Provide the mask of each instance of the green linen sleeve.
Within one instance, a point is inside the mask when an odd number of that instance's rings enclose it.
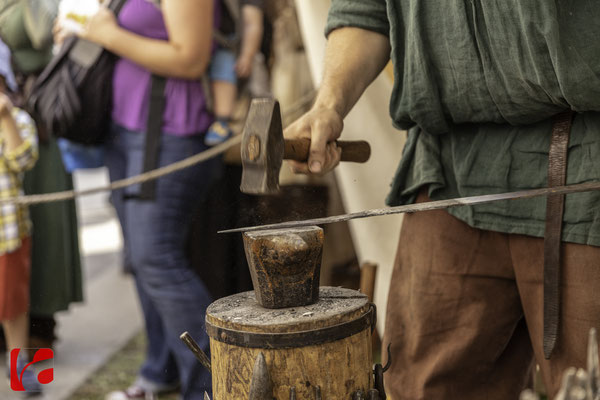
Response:
[[[325,33],[327,37],[335,29],[343,27],[356,27],[376,32],[385,35],[389,35],[389,23],[387,15],[386,0],[332,0],[332,4],[329,13]]]

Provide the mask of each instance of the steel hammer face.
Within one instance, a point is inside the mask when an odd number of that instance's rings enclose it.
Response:
[[[271,98],[252,99],[252,101],[242,135],[241,155],[243,168],[241,184],[240,188],[242,192],[252,194],[272,194],[279,191],[279,176],[284,154],[284,140],[279,103]]]

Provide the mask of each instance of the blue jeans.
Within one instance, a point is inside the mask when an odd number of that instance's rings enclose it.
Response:
[[[213,159],[164,177],[157,180],[155,200],[138,200],[139,185],[118,190],[112,193],[112,200],[122,227],[127,256],[133,272],[144,317],[148,343],[146,359],[140,370],[140,376],[158,387],[165,387],[179,381],[184,399],[202,399],[205,390],[211,395],[211,376],[178,337],[186,330],[193,336],[204,351],[209,354],[209,341],[205,331],[204,321],[206,308],[212,301],[206,286],[191,269],[185,250],[191,217],[195,208],[220,168],[220,159]],[[106,148],[106,161],[112,181],[139,174],[142,170],[146,134],[132,131],[113,124],[111,139]],[[167,165],[207,149],[200,135],[185,138],[162,134],[159,166]]]
[[[233,84],[237,84],[237,75],[235,70],[236,60],[236,56],[233,51],[219,47],[214,53],[211,59],[211,63],[209,69],[209,76],[211,81],[224,81]]]

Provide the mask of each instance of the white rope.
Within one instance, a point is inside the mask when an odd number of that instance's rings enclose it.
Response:
[[[73,190],[44,194],[40,194],[2,198],[0,200],[0,204],[10,203],[13,204],[23,204],[28,205],[61,201],[74,199],[74,198],[118,189],[156,179],[205,161],[221,154],[241,142],[242,136],[238,135],[225,142],[188,158],[160,168],[128,178],[112,182],[111,184],[106,186],[77,191]]]
[[[29,205],[69,200],[79,197],[119,189],[148,181],[155,180],[161,177],[195,165],[222,154],[231,148],[241,143],[242,139],[242,135],[238,135],[203,152],[166,166],[131,177],[116,181],[107,186],[94,188],[83,190],[73,190],[43,194],[39,194],[0,198],[0,204],[7,204],[5,203]],[[311,91],[290,106],[281,116],[284,117],[293,113],[311,103],[315,97],[316,91]]]

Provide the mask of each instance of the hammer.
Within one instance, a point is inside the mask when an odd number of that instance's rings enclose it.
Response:
[[[279,103],[271,98],[259,98],[252,101],[247,119],[242,135],[241,155],[243,168],[242,180],[240,188],[242,192],[250,194],[273,194],[279,190],[279,174],[283,159],[287,159],[299,161],[308,161],[310,146],[310,139],[284,139],[281,118]],[[342,150],[341,161],[349,161],[363,163],[370,159],[370,145],[364,141],[336,141],[336,145]]]

